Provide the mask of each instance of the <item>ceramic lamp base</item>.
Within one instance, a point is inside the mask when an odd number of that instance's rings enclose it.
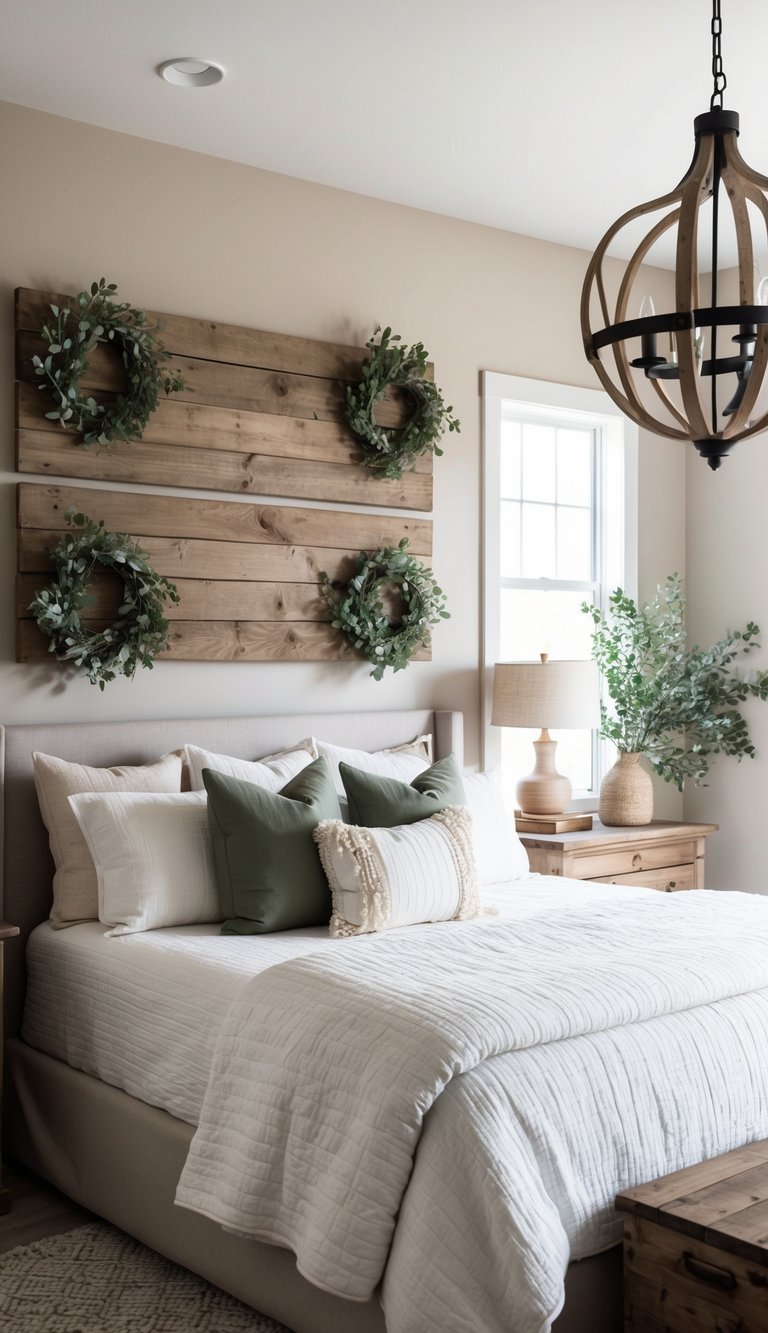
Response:
[[[516,787],[516,799],[523,816],[527,813],[535,815],[559,815],[567,809],[571,798],[572,787],[568,778],[558,773],[555,766],[556,741],[551,740],[547,729],[542,729],[539,738],[533,742],[536,760],[533,772],[519,781]]]

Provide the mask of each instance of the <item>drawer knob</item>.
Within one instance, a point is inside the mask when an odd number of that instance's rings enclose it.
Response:
[[[735,1275],[729,1270],[699,1259],[690,1252],[684,1252],[683,1257],[684,1266],[690,1275],[696,1278],[715,1286],[724,1291],[733,1291],[738,1284]]]
[[[635,853],[632,859],[632,867],[636,869],[641,867],[642,863],[642,855],[639,853]]]

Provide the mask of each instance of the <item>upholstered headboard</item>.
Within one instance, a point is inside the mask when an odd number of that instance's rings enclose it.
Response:
[[[2,819],[2,920],[20,926],[21,936],[6,943],[5,1035],[16,1036],[20,1024],[24,990],[23,956],[27,935],[50,913],[53,866],[46,831],[40,816],[33,780],[32,751],[41,751],[74,762],[98,766],[142,763],[189,743],[249,760],[288,747],[309,734],[342,746],[373,750],[407,742],[420,734],[432,732],[436,759],[453,751],[461,762],[463,755],[463,719],[460,712],[417,710],[411,711],[131,722],[60,724],[0,727],[0,778]]]

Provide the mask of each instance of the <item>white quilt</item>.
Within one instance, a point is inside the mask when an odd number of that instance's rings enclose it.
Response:
[[[280,964],[251,981],[234,1001],[220,1035],[199,1125],[178,1189],[177,1201],[236,1231],[291,1246],[307,1279],[348,1299],[366,1300],[384,1275],[384,1308],[390,1333],[542,1333],[561,1309],[566,1263],[616,1243],[620,1233],[611,1202],[620,1189],[768,1134],[768,899],[744,894],[623,892],[602,894],[541,879],[535,888],[543,907],[549,894],[562,898],[561,910],[539,912],[522,898],[519,916],[407,928],[388,938],[340,940],[338,950]]]

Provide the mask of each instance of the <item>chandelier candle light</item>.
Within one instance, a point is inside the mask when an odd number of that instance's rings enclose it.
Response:
[[[557,771],[555,764],[556,741],[550,737],[548,728],[583,729],[597,727],[600,722],[598,672],[594,660],[550,662],[546,653],[542,653],[540,662],[517,662],[497,663],[494,668],[493,695],[491,725],[507,727],[541,727],[540,736],[534,741],[535,765],[533,772],[518,782],[515,793],[523,821],[545,818],[556,822],[564,816],[572,796],[572,787],[569,779]],[[591,827],[591,816],[578,815],[577,819]],[[563,829],[541,829],[556,832]]]
[[[722,107],[726,79],[722,64],[720,0],[713,0],[712,32],[712,69],[714,84],[709,110],[694,119],[695,150],[692,164],[678,186],[669,193],[628,211],[606,232],[589,265],[582,294],[581,321],[586,354],[611,399],[637,424],[670,439],[692,441],[714,471],[735,443],[767,428],[768,411],[753,417],[768,365],[768,309],[765,277],[760,282],[755,257],[755,240],[764,255],[768,238],[768,179],[749,168],[738,151],[739,115]],[[641,265],[654,244],[673,227],[677,226],[675,268],[675,310],[656,314],[649,299],[638,300],[637,281]],[[609,247],[622,230],[646,215],[667,210],[638,244],[628,263],[611,316],[602,266]],[[721,216],[721,205],[730,204],[736,243],[738,304],[719,304],[720,236],[727,216]],[[698,266],[702,206],[711,200],[708,264],[711,269],[711,305],[701,305]],[[598,305],[603,326],[593,330],[592,313]],[[730,327],[733,350],[724,345]],[[708,334],[708,356],[704,357],[704,334]],[[628,318],[629,309],[638,311],[638,318]]]

